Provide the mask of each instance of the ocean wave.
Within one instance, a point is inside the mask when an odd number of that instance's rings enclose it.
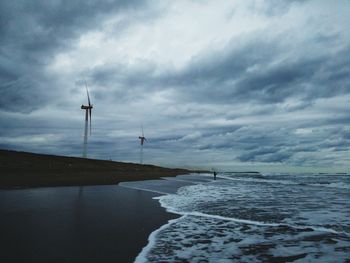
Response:
[[[308,229],[303,230],[290,228],[285,226],[277,226],[249,224],[216,218],[199,215],[185,215],[177,219],[171,220],[165,225],[155,231],[150,235],[148,244],[137,257],[135,263],[154,262],[256,262],[266,262],[271,261],[278,262],[282,262],[305,258],[307,262],[312,261],[330,262],[331,258],[336,258],[341,261],[347,257],[347,251],[341,249],[347,244],[347,239],[333,233],[319,232]],[[316,246],[309,246],[311,241]]]
[[[148,243],[142,250],[136,258],[134,262],[135,263],[144,263],[148,262],[147,255],[150,251],[155,245],[157,240],[157,235],[162,231],[167,228],[174,223],[181,219],[180,217],[179,219],[175,219],[169,220],[167,224],[165,224],[156,230],[152,232],[148,238]]]
[[[350,189],[350,185],[346,183],[340,182],[335,182],[331,183],[317,183],[311,184],[309,185],[315,186],[328,187],[332,188],[345,189]]]
[[[282,180],[266,179],[262,179],[254,177],[246,177],[248,178],[241,177],[227,176],[223,175],[219,175],[218,178],[235,181],[253,182],[264,183],[272,183],[288,185],[298,185],[299,183],[287,180]]]
[[[217,181],[210,183],[187,186],[179,188],[176,194],[160,196],[155,198],[160,201],[161,206],[165,208],[170,212],[182,215],[198,215],[249,224],[253,224],[271,226],[286,226],[301,229],[311,228],[316,231],[321,231],[340,234],[347,234],[349,231],[347,225],[349,221],[346,215],[350,208],[346,208],[344,196],[337,198],[332,197],[333,192],[326,193],[323,191],[321,192],[314,189],[306,193],[304,188],[274,187],[267,185],[230,184],[224,181]],[[322,205],[317,204],[321,199],[323,201]]]
[[[168,206],[162,201],[163,196],[155,197],[153,199],[159,199],[161,206],[165,208],[167,212],[178,214],[182,216],[192,216],[205,217],[209,218],[235,222],[244,224],[260,226],[279,227],[287,227],[296,229],[301,230],[325,232],[330,233],[348,236],[350,237],[350,233],[347,233],[342,231],[338,231],[331,228],[328,228],[316,225],[295,225],[283,223],[274,223],[258,221],[229,217],[222,216],[218,215],[207,214],[207,213],[192,211],[194,212],[187,212],[179,211],[170,206]]]
[[[310,182],[310,178],[309,181],[299,181],[283,180],[267,179],[263,179],[248,177],[249,178],[220,175],[219,174],[218,178],[235,181],[251,182],[264,183],[282,184],[285,185],[292,185],[313,186],[317,186],[334,188],[343,189],[350,189],[350,185],[349,183],[341,182],[334,182],[314,183]]]
[[[204,260],[211,262],[243,262],[268,261],[288,261],[300,259],[307,261],[316,261],[329,262],[332,258],[345,259],[348,252],[342,248],[349,246],[349,222],[348,215],[350,208],[347,204],[347,196],[345,192],[326,188],[321,190],[307,182],[296,177],[296,181],[263,178],[234,178],[230,176],[219,174],[217,181],[209,180],[212,175],[207,174],[208,180],[198,180],[193,184],[181,187],[174,193],[155,197],[168,212],[180,215],[180,217],[170,221],[150,235],[148,244],[137,257],[135,262],[176,262],[181,261],[200,262]],[[336,182],[326,182],[323,177],[321,186],[340,187]],[[178,181],[193,181],[193,176],[188,178],[183,177],[175,179],[174,184]]]

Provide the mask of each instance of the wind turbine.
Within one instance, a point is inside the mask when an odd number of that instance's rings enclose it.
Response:
[[[81,105],[81,109],[85,110],[85,125],[84,140],[83,153],[83,157],[86,158],[87,156],[87,149],[88,131],[88,123],[90,118],[90,136],[91,134],[91,118],[93,105],[91,104],[89,95],[88,88],[86,82],[85,83],[86,91],[87,93],[88,103],[87,107],[86,105]]]
[[[142,132],[142,134],[143,135],[139,136],[140,142],[140,164],[143,164],[143,146],[145,141],[147,141],[147,140],[144,135],[143,126],[142,124],[141,128]]]

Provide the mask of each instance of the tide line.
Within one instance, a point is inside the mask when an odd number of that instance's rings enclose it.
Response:
[[[155,245],[158,233],[164,229],[165,229],[177,221],[184,217],[183,215],[182,217],[170,220],[169,220],[167,224],[165,224],[156,230],[151,233],[148,239],[148,243],[142,250],[135,259],[134,263],[145,263],[149,262],[147,258],[147,256],[149,252],[154,246]]]
[[[117,184],[122,187],[123,187],[136,190],[146,191],[154,193],[156,193],[164,195],[168,195],[170,193],[155,190],[147,188],[135,187],[136,186],[125,185],[122,183]]]
[[[231,221],[233,222],[259,226],[276,227],[287,227],[300,230],[306,230],[310,229],[314,231],[323,232],[348,236],[350,236],[350,234],[345,232],[337,231],[333,229],[316,226],[298,226],[289,224],[279,223],[269,223],[258,221],[249,220],[236,218],[227,217],[223,216],[206,214],[201,212],[180,212],[167,207],[165,207],[166,211],[184,216],[195,216],[211,218],[227,221]],[[161,197],[156,197],[153,199],[161,199]]]

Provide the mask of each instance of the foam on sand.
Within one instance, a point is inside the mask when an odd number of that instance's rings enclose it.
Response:
[[[346,259],[347,253],[341,250],[346,246],[346,239],[333,234],[313,231],[301,231],[283,226],[272,226],[242,223],[215,218],[189,215],[185,215],[178,219],[172,220],[162,227],[154,232],[150,235],[149,242],[136,259],[136,263],[149,262],[180,262],[184,261],[193,262],[254,262],[279,260],[282,262],[289,257],[302,259],[307,256],[313,260],[319,259],[319,262],[326,262],[333,257],[340,261]]]
[[[138,190],[148,191],[150,192],[162,194],[169,194],[176,193],[179,188],[185,186],[192,185],[193,183],[185,181],[178,181],[172,180],[174,181],[164,180],[148,180],[144,181],[136,181],[122,182],[118,184],[120,186]]]
[[[250,177],[234,178],[234,176],[218,176],[218,180],[213,181],[211,175],[206,175],[199,178],[192,175],[187,178],[183,176],[168,180],[175,184],[182,183],[190,183],[166,195],[155,197],[167,211],[181,215],[181,217],[170,221],[150,235],[148,244],[137,257],[136,262],[179,262],[183,261],[198,262],[204,261],[215,262],[252,262],[263,261],[328,262],[336,258],[338,263],[345,261],[348,255],[350,244],[350,231],[348,214],[350,210],[348,200],[349,194],[342,189],[328,188],[321,186],[313,186],[310,182],[317,180],[327,182],[325,176],[321,178],[293,177],[276,176],[263,178]]]

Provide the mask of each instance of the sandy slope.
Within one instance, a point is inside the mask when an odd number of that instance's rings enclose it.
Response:
[[[33,187],[38,186],[98,185],[101,184],[115,184],[122,181],[127,181],[153,179],[165,176],[173,176],[190,172],[189,170],[183,169],[172,169],[149,165],[142,165],[131,163],[126,163],[109,161],[58,156],[29,153],[4,150],[0,150],[0,187],[25,186]]]

